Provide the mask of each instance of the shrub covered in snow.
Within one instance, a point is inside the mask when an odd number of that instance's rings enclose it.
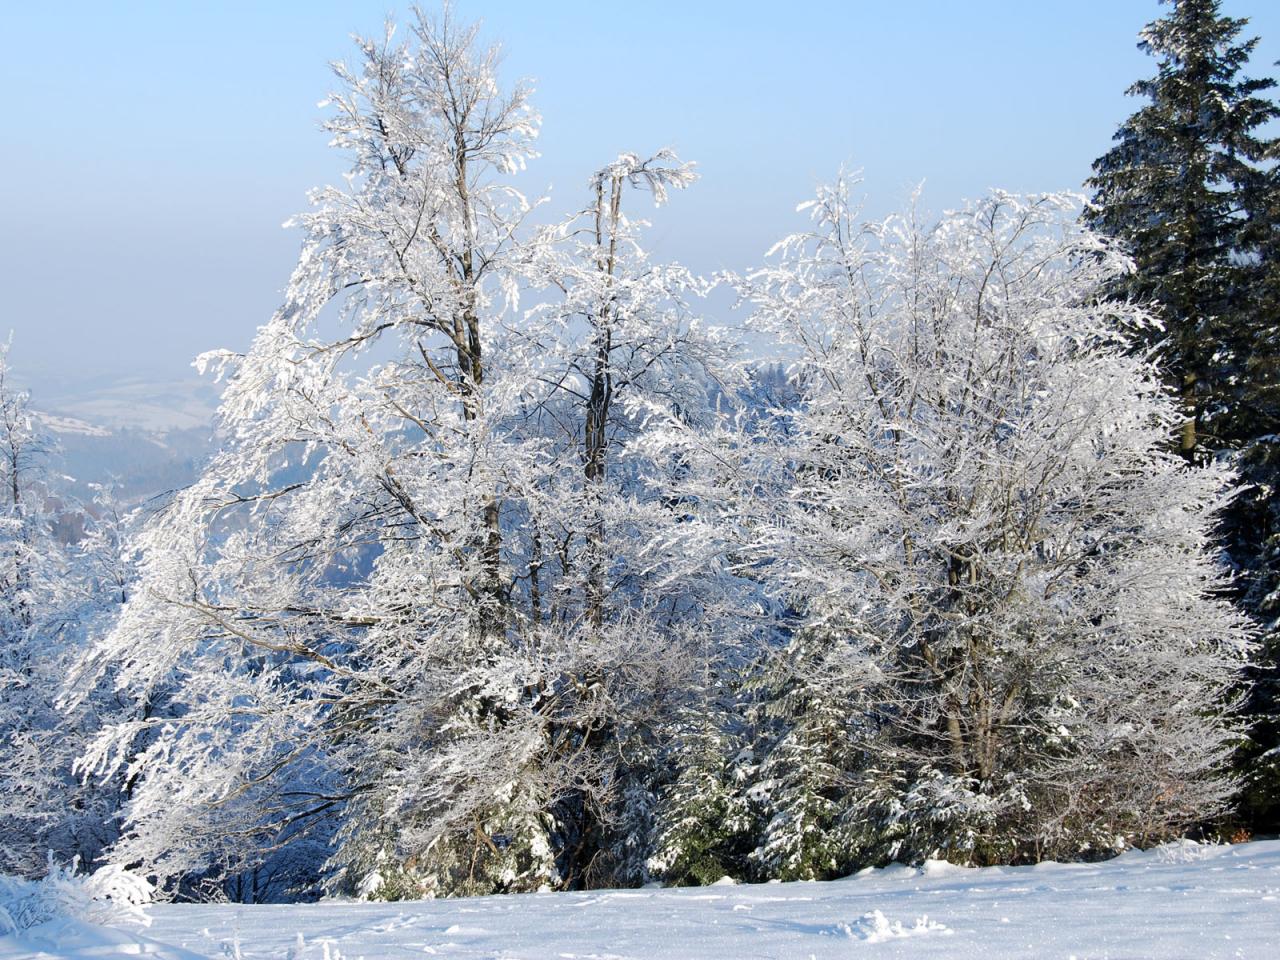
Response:
[[[152,899],[152,886],[148,881],[115,865],[103,866],[90,875],[76,874],[74,865],[70,868],[50,862],[48,873],[43,879],[36,881],[0,874],[0,936],[14,934],[49,921],[66,917],[100,924],[131,923],[149,925],[150,921],[143,908]]]

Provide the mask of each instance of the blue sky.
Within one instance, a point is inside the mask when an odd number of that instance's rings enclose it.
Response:
[[[458,10],[505,44],[507,75],[532,79],[544,120],[542,152],[524,185],[551,191],[556,210],[578,205],[587,174],[622,150],[649,151],[668,144],[698,163],[703,180],[654,217],[656,251],[703,271],[747,267],[797,222],[793,206],[842,164],[864,169],[868,213],[886,214],[924,180],[926,206],[940,211],[995,186],[1016,190],[1077,189],[1121,120],[1137,106],[1122,90],[1154,67],[1134,46],[1138,29],[1164,9],[1152,0],[900,0],[896,2],[647,2],[642,4],[461,0]],[[332,86],[327,62],[350,55],[350,32],[378,32],[389,2],[62,3],[42,9],[10,0],[0,13],[0,71],[7,121],[0,130],[0,260],[5,266],[0,328],[15,330],[13,362],[34,388],[67,377],[182,377],[193,354],[215,347],[242,349],[276,306],[299,240],[279,225],[304,205],[306,189],[338,178],[343,158],[326,147],[316,104]],[[1250,73],[1275,76],[1280,52],[1280,5],[1267,0],[1225,0],[1223,11],[1248,18],[1262,40]]]

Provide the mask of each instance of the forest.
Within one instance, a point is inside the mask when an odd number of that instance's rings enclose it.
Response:
[[[607,158],[573,197],[526,197],[516,176],[537,158],[538,113],[530,90],[505,80],[498,55],[453,8],[418,10],[357,43],[324,105],[326,133],[350,166],[341,184],[317,188],[293,223],[302,247],[281,303],[244,352],[211,351],[198,362],[221,386],[216,450],[193,484],[141,503],[103,485],[82,505],[55,496],[48,436],[0,350],[0,871],[27,880],[78,871],[182,901],[295,902],[337,896],[389,900],[668,885],[831,879],[896,862],[978,866],[1100,860],[1180,838],[1239,841],[1280,832],[1280,143],[1274,79],[1248,76],[1256,39],[1215,0],[1173,0],[1139,37],[1152,71],[1130,89],[1136,106],[1078,194],[994,192],[935,217],[920,200],[887,219],[865,217],[858,174],[836,166],[755,269],[704,276],[653,255],[645,212],[698,188],[696,164],[657,144]],[[708,307],[728,295],[732,318]]]

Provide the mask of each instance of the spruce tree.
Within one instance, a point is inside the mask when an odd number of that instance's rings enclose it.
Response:
[[[760,701],[757,707],[761,762],[751,789],[763,813],[762,830],[752,860],[761,878],[788,880],[827,880],[847,873],[859,864],[854,858],[860,851],[858,818],[851,815],[860,760],[858,729],[864,722],[857,696],[850,696],[850,664],[864,658],[854,641],[856,630],[803,630],[786,645],[769,655],[753,685]]]
[[[662,760],[672,776],[659,792],[649,839],[650,855],[645,865],[649,876],[674,885],[708,885],[728,876],[739,879],[749,875],[748,857],[759,827],[747,785],[756,768],[734,697],[738,691],[731,687],[703,696],[680,715]]]
[[[1136,270],[1117,283],[1117,292],[1157,306],[1166,330],[1151,330],[1140,347],[1160,343],[1165,373],[1172,389],[1180,396],[1186,417],[1179,440],[1180,452],[1189,459],[1201,459],[1228,444],[1232,410],[1238,403],[1249,354],[1247,327],[1241,316],[1249,304],[1241,283],[1249,267],[1241,260],[1252,229],[1247,202],[1260,174],[1257,165],[1273,147],[1261,128],[1278,114],[1274,103],[1262,95],[1275,81],[1242,77],[1241,72],[1258,40],[1238,38],[1247,21],[1220,15],[1218,0],[1173,0],[1171,13],[1145,27],[1138,47],[1158,59],[1157,76],[1136,82],[1127,92],[1150,101],[1121,125],[1111,150],[1097,160],[1088,185],[1096,192],[1085,218],[1098,233],[1123,240],[1133,256]]]

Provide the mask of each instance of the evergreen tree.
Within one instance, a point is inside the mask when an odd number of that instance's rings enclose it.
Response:
[[[1241,260],[1253,231],[1247,203],[1258,188],[1258,163],[1273,147],[1261,128],[1278,114],[1276,105],[1262,95],[1275,81],[1240,76],[1257,39],[1238,39],[1247,21],[1220,15],[1218,0],[1174,0],[1170,14],[1146,26],[1138,46],[1158,59],[1157,76],[1136,82],[1127,93],[1150,101],[1121,125],[1112,149],[1096,161],[1088,185],[1097,192],[1085,218],[1098,233],[1124,241],[1135,260],[1136,270],[1115,283],[1116,292],[1157,305],[1165,330],[1149,330],[1144,342],[1163,344],[1165,377],[1182,401],[1185,416],[1178,444],[1187,459],[1203,458],[1226,444],[1231,412],[1238,403],[1249,354],[1248,325],[1240,319],[1249,297],[1241,282],[1249,267]]]
[[[1280,176],[1275,167],[1259,175],[1250,197],[1250,223],[1243,261],[1247,273],[1242,288],[1241,339],[1245,344],[1238,401],[1233,412],[1230,435],[1240,449],[1236,460],[1243,488],[1225,516],[1225,537],[1239,572],[1238,590],[1244,607],[1258,621],[1262,641],[1250,673],[1251,684],[1249,710],[1255,722],[1241,758],[1246,776],[1243,815],[1254,828],[1270,832],[1280,828],[1280,344],[1276,319],[1280,314]],[[1280,142],[1272,142],[1271,157],[1280,156]]]
[[[855,850],[850,813],[855,771],[859,766],[856,729],[862,720],[849,678],[866,659],[852,639],[857,630],[835,631],[829,629],[804,631],[769,656],[756,683],[762,758],[751,792],[762,809],[764,824],[751,859],[761,876],[786,880],[826,880],[849,872]]]
[[[707,885],[727,876],[742,878],[748,871],[747,857],[760,827],[746,789],[755,766],[735,704],[708,697],[705,702],[682,712],[662,762],[671,771],[671,779],[660,791],[649,845],[652,851],[646,866],[649,873],[671,884]],[[737,691],[731,688],[722,694],[727,700]]]

